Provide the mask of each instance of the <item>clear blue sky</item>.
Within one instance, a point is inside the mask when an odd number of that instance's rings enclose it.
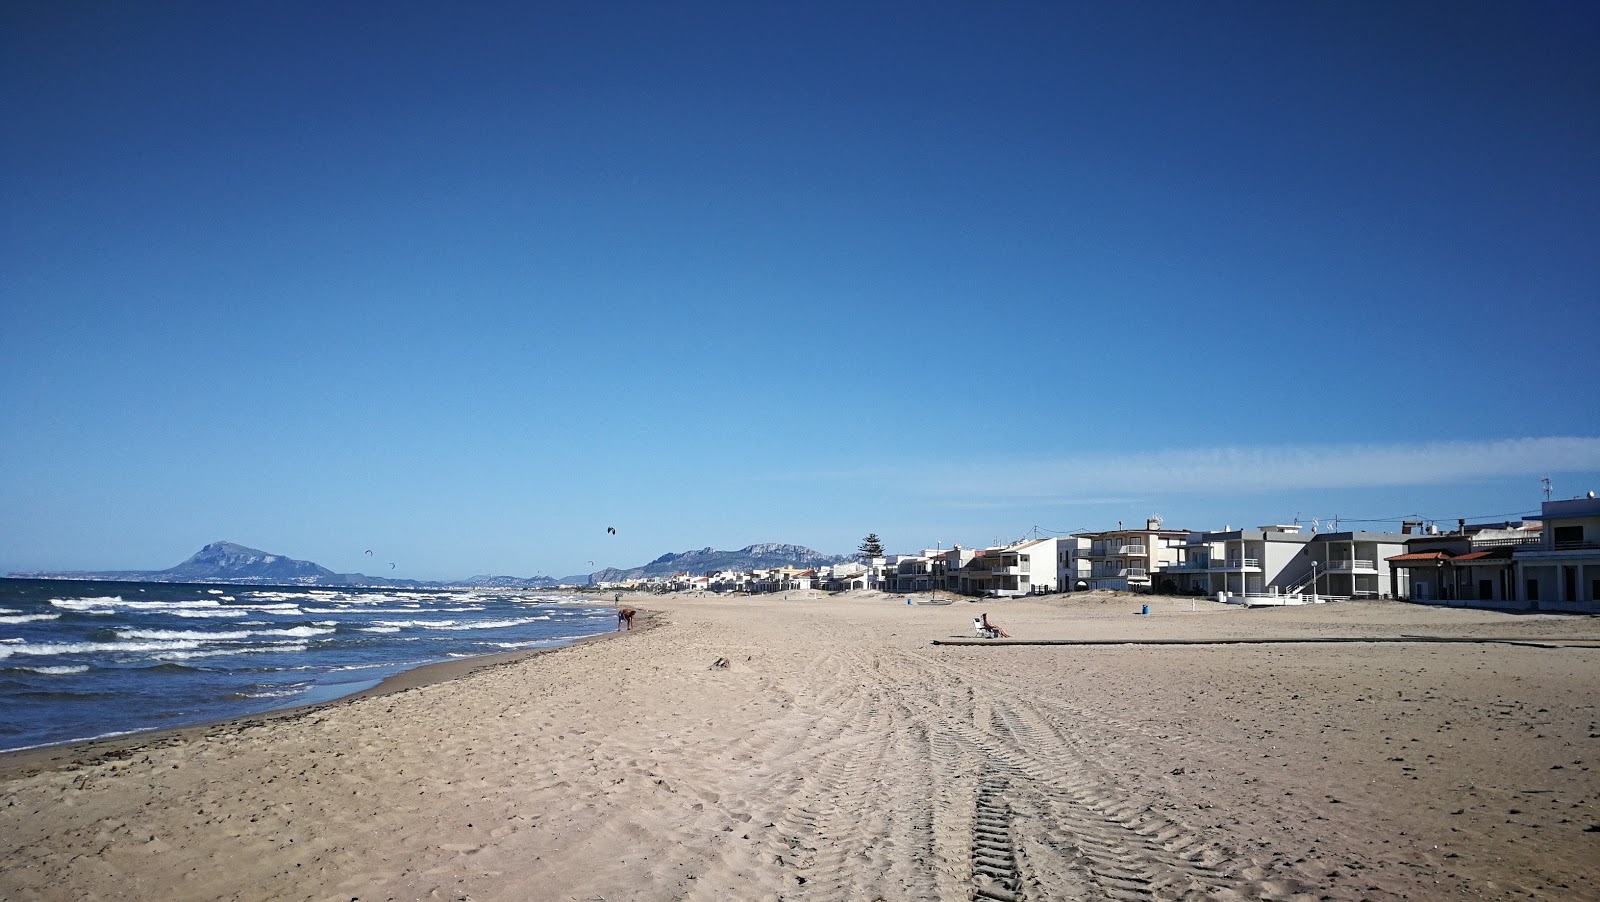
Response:
[[[164,567],[221,537],[345,570],[374,569],[367,547],[411,578],[579,573],[694,547],[783,541],[841,553],[875,530],[894,552],[1165,516],[1168,526],[1206,528],[1301,519],[1488,516],[1536,510],[1545,474],[1560,498],[1600,487],[1600,18],[1594,4],[1177,3],[1081,4],[371,4],[360,11],[307,3],[17,3],[0,9],[0,338],[0,569]]]

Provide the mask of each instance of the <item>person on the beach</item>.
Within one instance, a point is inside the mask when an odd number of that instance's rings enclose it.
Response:
[[[622,608],[617,612],[618,624],[618,631],[626,630],[631,630],[635,611],[630,608]]]
[[[1009,634],[1000,626],[996,623],[990,621],[986,612],[981,615],[981,620],[983,628],[987,630],[991,630],[1000,637],[1010,638]]]

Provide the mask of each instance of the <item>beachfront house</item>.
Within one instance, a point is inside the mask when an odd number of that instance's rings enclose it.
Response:
[[[960,571],[978,554],[974,549],[965,549],[957,543],[949,551],[939,551],[932,562],[932,570],[935,587],[951,592],[958,591]]]
[[[1403,597],[1410,591],[1393,579],[1387,557],[1405,550],[1405,534],[1353,532],[1306,533],[1301,524],[1276,524],[1253,529],[1225,530],[1191,534],[1178,549],[1177,560],[1162,568],[1157,579],[1163,593],[1217,596],[1227,600],[1308,595],[1322,598]]]
[[[824,586],[831,591],[841,591],[864,590],[870,587],[871,574],[866,565],[858,561],[851,561],[833,565]]]
[[[1142,528],[1126,529],[1120,524],[1116,530],[1075,534],[1073,538],[1089,540],[1087,584],[1090,589],[1150,592],[1154,584],[1153,574],[1178,560],[1178,551],[1186,542],[1190,531],[1163,529],[1159,518],[1151,517]]]
[[[1546,501],[1541,505],[1542,539],[1538,544],[1519,546],[1514,551],[1516,582],[1528,607],[1540,610],[1570,610],[1593,611],[1600,609],[1600,501],[1591,491],[1587,496],[1563,501]]]
[[[1057,537],[1018,541],[1010,545],[991,547],[976,554],[956,573],[957,591],[963,594],[998,597],[1013,597],[1057,591]]]
[[[1517,605],[1519,597],[1514,557],[1517,547],[1540,544],[1542,527],[1538,522],[1510,522],[1468,525],[1462,520],[1455,531],[1442,534],[1433,528],[1407,539],[1405,553],[1388,557],[1395,596],[1426,603],[1476,602],[1492,605]]]
[[[1314,572],[1311,588],[1313,594],[1344,598],[1404,597],[1408,594],[1392,574],[1388,558],[1404,552],[1408,535],[1359,531],[1317,533],[1308,547]]]
[[[1092,566],[1090,555],[1092,548],[1092,540],[1086,536],[1067,536],[1057,540],[1057,587],[1062,591],[1068,592],[1088,589]]]
[[[925,550],[920,554],[894,556],[895,561],[892,576],[886,573],[887,591],[897,593],[925,592],[934,588],[934,563],[940,552],[933,550]]]
[[[1273,594],[1292,591],[1302,582],[1309,582],[1311,567],[1306,547],[1314,536],[1301,531],[1300,525],[1268,525],[1253,529],[1235,529],[1225,526],[1223,530],[1191,533],[1176,547],[1174,559],[1161,568],[1158,578],[1161,590],[1170,594],[1221,595],[1250,595]]]
[[[744,593],[750,591],[749,582],[750,574],[733,570],[723,570],[708,573],[710,588],[714,591],[721,593]]]

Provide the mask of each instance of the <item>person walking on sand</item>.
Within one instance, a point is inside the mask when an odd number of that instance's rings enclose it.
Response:
[[[999,637],[1008,638],[1011,636],[999,625],[989,620],[986,612],[981,615],[982,626],[985,630],[989,630]]]
[[[621,631],[625,629],[631,630],[635,611],[630,608],[623,608],[618,610],[617,616],[618,620],[617,630]]]

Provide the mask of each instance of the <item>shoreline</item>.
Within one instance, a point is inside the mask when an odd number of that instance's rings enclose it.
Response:
[[[323,710],[364,700],[400,693],[427,686],[469,679],[476,674],[612,637],[617,633],[615,629],[545,647],[519,650],[421,664],[387,676],[373,685],[325,699],[179,726],[160,727],[109,736],[87,738],[29,748],[0,752],[0,782],[63,768],[94,765],[111,757],[123,757],[150,745],[180,743],[200,738],[219,730],[251,727],[270,721],[295,720]],[[655,612],[639,608],[633,632],[655,627]],[[591,607],[612,607],[611,603],[594,603]]]

